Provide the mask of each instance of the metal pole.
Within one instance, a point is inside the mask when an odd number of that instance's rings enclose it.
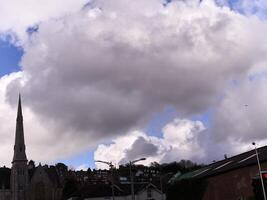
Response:
[[[112,189],[112,200],[116,199],[114,197],[114,177],[113,170],[113,166],[114,165],[110,164],[111,173],[111,177]]]
[[[252,143],[255,147],[256,156],[259,170],[260,178],[263,192],[264,200],[266,200],[266,196],[264,184],[262,174],[261,168],[260,164],[259,159],[257,148],[255,143]]]
[[[116,199],[115,198],[114,191],[114,179],[113,170],[113,166],[112,162],[103,161],[99,160],[94,161],[97,162],[103,163],[108,165],[111,171],[111,182],[112,186],[111,184],[112,192],[112,200]]]
[[[134,179],[132,171],[132,167],[134,163],[141,161],[146,160],[146,158],[142,158],[132,161],[129,162],[130,167],[128,168],[130,168],[130,172],[131,186],[131,192],[132,200],[135,200],[134,187]]]
[[[134,189],[134,181],[132,171],[132,163],[130,160],[130,172],[131,186],[131,192],[132,200],[135,200]]]
[[[160,175],[160,180],[161,194],[161,199],[164,200],[163,189],[162,179],[162,175]]]

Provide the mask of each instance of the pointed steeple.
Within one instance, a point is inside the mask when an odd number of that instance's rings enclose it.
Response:
[[[18,108],[17,113],[16,128],[15,139],[14,154],[12,163],[16,162],[17,161],[27,161],[27,159],[25,149],[24,133],[23,122],[22,108],[21,103],[21,95],[19,94]]]
[[[19,93],[18,109],[17,112],[17,121],[21,121],[19,120],[23,121],[22,111],[21,100],[21,94]]]

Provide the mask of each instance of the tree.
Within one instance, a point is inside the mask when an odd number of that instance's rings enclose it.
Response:
[[[67,178],[64,185],[62,193],[62,199],[65,200],[69,198],[78,191],[79,187],[78,186],[78,182],[73,178]]]

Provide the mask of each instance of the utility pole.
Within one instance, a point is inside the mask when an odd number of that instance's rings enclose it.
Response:
[[[115,200],[114,187],[114,172],[113,174],[114,166],[112,163],[112,162],[103,161],[99,160],[94,161],[96,162],[103,163],[108,165],[111,172],[111,182],[112,196],[112,200]]]
[[[254,145],[255,149],[256,156],[258,165],[259,172],[262,188],[264,200],[266,200],[266,194],[263,180],[261,167],[259,159],[258,151],[257,150],[256,143],[254,142],[251,144]]]
[[[135,200],[134,187],[134,179],[132,171],[132,167],[134,163],[144,160],[146,160],[146,158],[142,158],[132,161],[129,162],[130,173],[131,187],[131,192],[132,200]]]

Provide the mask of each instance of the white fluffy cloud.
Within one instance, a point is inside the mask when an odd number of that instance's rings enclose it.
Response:
[[[266,47],[262,42],[267,25],[256,18],[249,18],[232,12],[228,9],[218,7],[211,1],[185,3],[184,1],[176,1],[164,7],[161,1],[153,0],[146,4],[141,0],[133,2],[113,1],[102,8],[100,1],[96,1],[99,8],[87,8],[77,13],[58,20],[54,20],[41,24],[38,33],[34,34],[30,43],[24,46],[25,53],[21,63],[26,79],[23,86],[13,83],[8,95],[11,100],[14,88],[21,87],[27,104],[38,115],[47,120],[55,121],[64,132],[71,129],[79,136],[83,135],[93,140],[107,138],[111,135],[124,133],[130,129],[142,126],[152,113],[162,110],[165,106],[172,105],[182,114],[186,116],[199,113],[215,103],[220,92],[228,81],[245,73],[266,51]],[[131,16],[133,6],[137,10],[143,9],[147,12],[139,12]],[[121,12],[122,7],[130,12]]]
[[[157,161],[168,161],[170,157],[175,160],[176,150],[182,151],[185,157],[191,158],[191,152],[201,150],[199,145],[205,141],[191,134],[200,131],[202,126],[179,121],[171,123],[164,128],[163,139],[148,136],[141,131],[124,136],[126,132],[141,130],[153,114],[162,110],[167,106],[173,106],[183,118],[189,118],[194,115],[200,114],[210,108],[219,107],[214,127],[218,127],[218,122],[233,125],[224,115],[229,95],[222,97],[231,80],[242,79],[248,72],[266,61],[267,46],[266,41],[267,23],[255,17],[244,16],[224,7],[219,7],[211,0],[174,1],[164,6],[162,1],[158,0],[137,1],[115,0],[104,1],[96,0],[79,11],[82,1],[66,2],[67,6],[57,9],[60,2],[43,10],[38,6],[34,9],[33,16],[21,23],[23,27],[41,21],[38,31],[23,43],[24,54],[21,63],[22,69],[21,76],[6,83],[4,106],[16,107],[17,93],[19,89],[23,94],[24,104],[29,111],[28,131],[32,138],[27,139],[34,145],[38,144],[32,153],[33,157],[48,148],[46,160],[52,160],[57,157],[91,147],[115,137],[125,140],[129,146],[146,147],[140,154],[144,153]],[[98,154],[116,155],[120,158],[134,158],[136,153],[129,149],[125,151],[115,145],[111,146],[99,145]],[[225,128],[226,133],[215,128],[212,137],[217,141],[223,141],[231,132]],[[10,24],[10,29],[18,33],[21,27],[8,22],[6,26],[2,24],[0,29],[5,31]],[[245,90],[233,92],[233,100],[242,95]],[[101,148],[108,148],[112,150],[100,153]],[[219,97],[223,99],[222,104],[218,105]],[[235,136],[243,138],[241,132]],[[235,125],[240,126],[240,121],[236,121]],[[239,111],[235,104],[233,110]],[[179,135],[172,134],[179,130]],[[34,7],[35,3],[28,3]],[[133,138],[130,142],[128,136]],[[232,115],[233,121],[236,115]],[[163,152],[161,156],[158,152]]]
[[[267,95],[267,80],[265,75],[263,73],[262,77],[255,77],[255,79],[248,80],[240,82],[236,84],[230,89],[226,93],[224,98],[218,107],[214,120],[214,128],[218,134],[214,134],[215,140],[225,140],[225,138],[234,138],[237,140],[245,142],[252,142],[256,140],[259,141],[266,139],[266,128],[267,106],[267,101],[266,103]]]
[[[38,162],[53,162],[59,159],[76,153],[91,145],[90,141],[86,141],[82,142],[79,138],[73,138],[73,132],[67,132],[63,135],[58,135],[56,134],[58,130],[54,124],[44,121],[34,114],[29,107],[23,106],[24,123],[24,127],[26,147],[26,152],[28,156],[28,160],[32,159]],[[0,149],[2,153],[0,154],[1,166],[3,165],[10,166],[13,156],[13,148],[15,140],[15,130],[17,110],[18,92],[17,90],[14,106],[9,104],[6,99],[6,91],[9,84],[13,81],[15,81],[24,75],[20,72],[7,75],[0,78],[0,118],[1,122],[0,127],[0,136],[2,143]],[[66,141],[72,141],[71,143],[69,142],[66,145]],[[22,98],[22,104],[24,99]]]
[[[130,161],[144,157],[147,159],[141,162],[140,163],[149,165],[152,162],[165,162],[178,161],[182,159],[189,159],[198,160],[202,159],[205,155],[205,149],[202,148],[199,143],[199,138],[205,129],[204,125],[199,121],[194,121],[183,119],[175,119],[164,127],[162,131],[163,133],[162,138],[148,135],[144,132],[138,131],[131,132],[123,136],[117,138],[113,140],[111,144],[103,144],[99,145],[94,154],[94,160],[102,160],[115,163],[113,164],[125,164]],[[97,168],[105,168],[108,167],[100,163],[96,163]]]
[[[46,21],[50,19],[56,19],[63,16],[68,15],[81,9],[84,5],[91,1],[83,0],[37,0],[39,1],[33,0],[27,0],[23,1],[17,0],[10,0],[6,1],[2,0],[0,2],[0,19],[2,19],[0,22],[0,34],[5,34],[9,33],[15,34],[20,41],[22,38],[23,42],[26,38],[26,32],[27,28],[37,25],[42,22]]]

